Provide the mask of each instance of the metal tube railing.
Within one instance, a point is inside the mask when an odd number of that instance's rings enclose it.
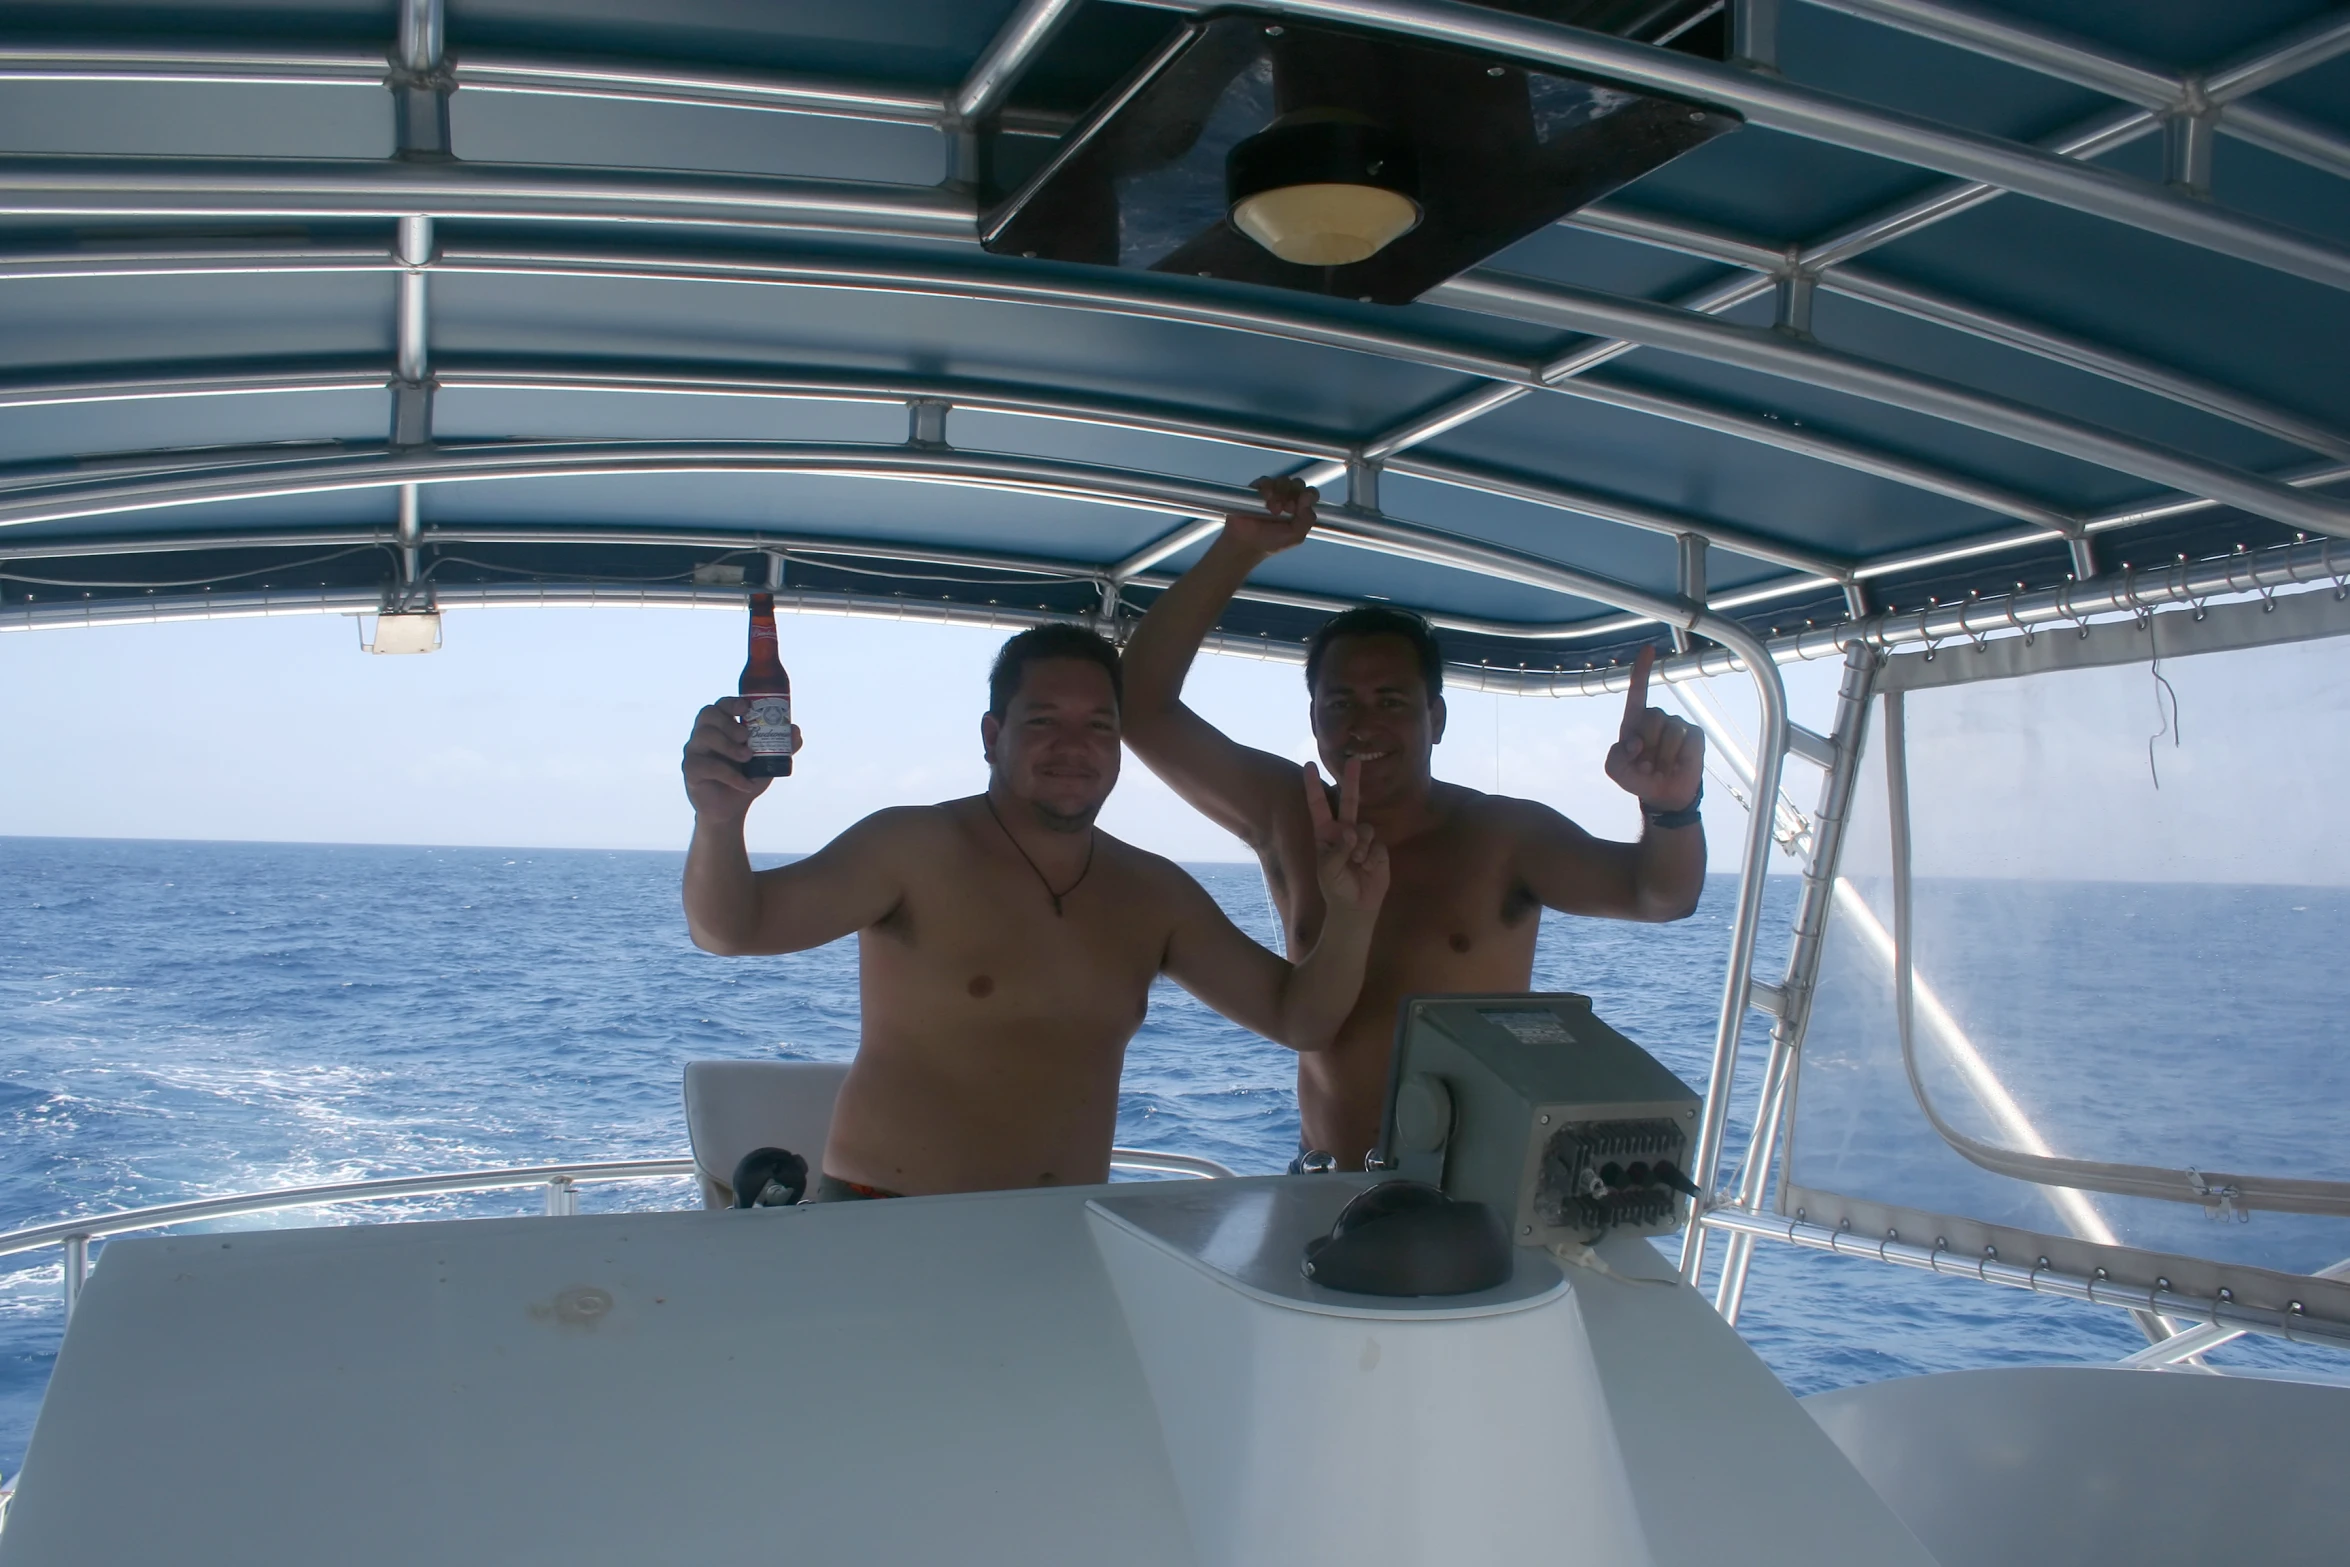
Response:
[[[414,215],[511,221],[613,219],[915,238],[955,238],[973,221],[968,206],[931,190],[753,176],[445,163],[307,162],[259,170],[232,160],[51,159],[0,161],[0,191],[11,210],[81,219],[216,216],[310,219]],[[1439,285],[1426,296],[1430,303],[1588,332],[1855,395],[2068,455],[2306,529],[2350,534],[2350,507],[2164,446],[1807,342],[1772,337],[1670,305],[1478,271]],[[1597,398],[1608,389],[1564,385],[1551,368],[1510,365],[1496,379]],[[1709,404],[1695,411],[1714,424],[1728,419],[1759,440],[1799,439],[1794,428],[1741,418]],[[1138,314],[1153,291],[1130,281],[1105,285],[1124,293]],[[1616,387],[1614,397],[1660,397]],[[453,254],[438,269],[459,268]]]
[[[86,1241],[137,1231],[248,1214],[407,1197],[528,1187],[564,1180],[633,1180],[691,1176],[695,1168],[691,1158],[662,1158],[465,1171],[431,1176],[395,1177],[277,1189],[200,1199],[81,1217],[0,1233],[0,1257],[79,1239]]]
[[[1786,1114],[1789,1091],[1807,1024],[1811,999],[1824,947],[1832,894],[1830,887],[1840,862],[1879,655],[1865,644],[1856,643],[1849,649],[1833,732],[1833,765],[1824,783],[1787,970],[1779,988],[1779,1006],[1750,1145],[1735,1195],[1736,1206],[1752,1210],[1762,1204]],[[1734,1326],[1741,1308],[1754,1240],[1750,1235],[1730,1236],[1715,1297],[1718,1311]]]
[[[1428,291],[1428,302],[1617,339],[1847,394],[2049,450],[2265,516],[2293,527],[2350,538],[2350,505],[2251,474],[2163,449],[2159,444],[2075,420],[2043,408],[1964,388],[1878,362],[1683,310],[1567,285],[1478,273],[1461,276]]]
[[[1951,1132],[1928,1099],[1914,1065],[1916,1022],[1924,1016],[1977,1098],[2008,1138],[2041,1157],[2052,1157],[2053,1150],[1915,968],[1915,947],[1911,919],[1912,858],[1904,694],[1896,689],[1884,697],[1886,800],[1890,835],[1893,923],[1888,933],[1850,882],[1839,878],[1836,890],[1856,929],[1891,968],[1896,1027],[1917,1106],[1947,1141]],[[2120,1244],[2090,1193],[2043,1182],[2038,1186],[2072,1234],[2103,1246]],[[2150,1340],[2158,1342],[2176,1332],[2175,1326],[2154,1313],[2136,1314]]]
[[[2158,607],[2327,582],[2350,583],[2350,546],[2329,536],[2151,569],[2124,570],[2054,588],[1982,597],[1836,622],[1771,640],[1770,652],[1781,664],[1842,657],[1854,641],[1885,648],[1955,642],[2058,625],[2076,625],[2098,615],[2135,614]],[[1541,689],[1560,696],[1621,694],[1630,670],[1621,666],[1572,673],[1544,680]],[[1742,660],[1716,647],[1659,662],[1654,678],[1676,681],[1730,673]]]
[[[2350,282],[2350,257],[2292,230],[2185,200],[2162,188],[2010,142],[1808,89],[1799,83],[1583,31],[1434,0],[1265,0],[1268,7],[1586,70],[1738,110],[1755,125],[1928,168],[2013,191],[2340,287]],[[778,84],[768,89],[779,107],[869,113],[879,118],[925,120],[945,117],[950,106],[924,95],[917,99],[846,84]],[[88,73],[97,55],[84,49],[81,61],[19,59],[36,74]],[[240,80],[267,75],[264,59],[227,61]],[[556,68],[539,79],[576,91],[596,88]],[[356,77],[356,61],[337,58],[322,64],[336,80]],[[301,61],[300,72],[317,72],[323,62]],[[614,79],[603,90],[620,97],[622,83]],[[490,72],[474,80],[489,86]]]
[[[854,265],[835,257],[824,262],[593,256],[575,253],[472,253],[459,249],[442,251],[433,264],[440,271],[611,276],[651,281],[715,281],[776,286],[870,287],[1142,315],[1338,346],[1458,370],[1517,388],[1562,390],[1851,466],[2022,519],[2037,529],[1994,544],[1998,549],[2035,541],[2049,531],[2075,537],[2083,527],[2095,532],[2101,519],[2080,519],[2028,496],[1784,423],[1690,399],[1618,384],[1565,387],[1557,383],[1558,365],[1512,362],[1461,344],[1413,333],[1345,326],[1252,302],[1246,309],[1169,296],[1127,283],[1046,281],[998,270],[953,272],[931,267]],[[5,278],[133,270],[143,273],[307,269],[354,264],[351,255],[206,254],[125,258],[82,253],[11,259],[0,271]],[[2234,493],[2236,482],[2263,489],[2275,510],[2301,526],[2323,528],[2324,497],[2294,499],[2284,491],[2304,487],[2299,477],[2237,474],[2219,487]],[[2200,494],[2164,499],[2163,506],[2205,507],[2216,503]],[[2026,417],[2025,427],[2041,437],[2051,428],[2039,417]]]
[[[1692,1174],[1699,1188],[1694,1211],[1702,1211],[1715,1196],[1742,1031],[1752,992],[1752,969],[1776,820],[1775,804],[1788,745],[1789,727],[1784,683],[1766,647],[1743,627],[1714,615],[1702,615],[1689,627],[1735,653],[1754,681],[1758,697],[1760,734],[1727,973],[1717,1021],[1717,1032]],[[1686,1234],[1680,1266],[1683,1277],[1694,1285],[1704,1264],[1705,1233],[1693,1224]]]
[[[2123,1357],[2115,1364],[2129,1367],[2162,1368],[2189,1362],[2200,1363],[2200,1357],[2253,1331],[2243,1327],[2206,1323],[2152,1342],[2145,1348]],[[2314,1271],[2311,1277],[2332,1280],[2350,1278],[2350,1258]]]
[[[549,1217],[579,1214],[577,1186],[583,1182],[691,1178],[698,1168],[691,1157],[544,1165],[319,1184],[205,1198],[72,1218],[0,1233],[0,1258],[60,1245],[64,1252],[63,1292],[69,1318],[88,1274],[90,1242],[115,1235],[259,1213],[393,1199],[544,1186]],[[1149,1150],[1112,1148],[1111,1169],[1209,1179],[1235,1177],[1236,1171],[1207,1158]]]
[[[1701,1216],[1696,1227],[1875,1260],[1949,1276],[1967,1278],[2176,1320],[2215,1324],[2303,1343],[2350,1350],[2350,1325],[2312,1318],[2300,1309],[2271,1310],[2224,1299],[2200,1299],[2158,1287],[2140,1287],[2037,1265],[2030,1267],[1890,1238],[1873,1239],[1853,1232],[1741,1208],[1722,1207]]]
[[[954,118],[967,122],[977,121],[998,108],[1014,83],[1075,9],[1072,0],[1022,0],[946,103]]]
[[[999,384],[949,378],[703,374],[664,363],[619,370],[564,363],[465,366],[436,360],[431,376],[438,390],[624,391],[637,396],[700,396],[853,401],[876,404],[934,399],[969,408],[1243,444],[1294,457],[1345,457],[1344,443],[1293,427],[1227,419],[1186,407],[1043,392]],[[1738,553],[1842,581],[1858,563],[1697,516],[1553,481],[1539,481],[1473,464],[1416,458],[1388,465],[1395,471],[1607,520],[1648,532],[1697,536]],[[0,381],[0,408],[118,401],[378,390],[385,376],[375,365],[332,370],[288,364],[275,371],[252,367],[228,374],[164,376],[142,381],[114,375]],[[1180,530],[1149,549],[1105,568],[1115,578],[1128,578],[1185,547]]]

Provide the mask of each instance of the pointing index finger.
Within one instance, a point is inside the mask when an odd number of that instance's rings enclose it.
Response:
[[[1648,705],[1648,689],[1650,674],[1656,659],[1655,647],[1651,644],[1642,646],[1636,655],[1627,691],[1626,705],[1620,733],[1625,738],[1631,737]]]

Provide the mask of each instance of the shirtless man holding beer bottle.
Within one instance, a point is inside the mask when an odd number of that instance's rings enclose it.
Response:
[[[1354,1008],[1388,874],[1386,850],[1354,817],[1352,766],[1336,808],[1311,764],[1296,777],[1314,838],[1313,874],[1328,914],[1310,951],[1293,966],[1243,935],[1196,882],[1174,864],[1102,833],[1093,822],[1120,774],[1122,682],[1118,650],[1094,633],[1065,624],[1022,632],[1001,649],[979,733],[991,777],[976,797],[878,811],[799,862],[754,874],[744,846],[744,819],[771,779],[748,774],[750,697],[728,697],[701,710],[683,756],[683,776],[696,821],[684,879],[684,908],[697,946],[728,956],[798,952],[858,933],[862,1016],[859,1052],[840,1094],[814,1195],[819,1201],[1106,1181],[1125,1046],[1143,1022],[1151,982],[1163,973],[1229,1019],[1302,1053],[1327,1049]]]

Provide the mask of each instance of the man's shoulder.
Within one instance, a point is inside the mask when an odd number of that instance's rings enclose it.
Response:
[[[894,843],[937,840],[958,830],[959,808],[968,804],[964,800],[883,807],[860,819],[849,831],[881,842]]]
[[[1181,865],[1166,857],[1097,830],[1097,852],[1106,863],[1116,865],[1122,875],[1139,883],[1144,891],[1154,897],[1181,897],[1205,893],[1197,879]]]
[[[1107,865],[1114,865],[1124,874],[1144,878],[1155,882],[1176,878],[1188,881],[1190,877],[1176,862],[1105,832],[1095,827],[1096,856]]]
[[[1445,786],[1458,792],[1461,818],[1479,829],[1519,839],[1536,838],[1560,832],[1577,830],[1574,822],[1556,809],[1540,801],[1498,793],[1489,793],[1457,785]]]

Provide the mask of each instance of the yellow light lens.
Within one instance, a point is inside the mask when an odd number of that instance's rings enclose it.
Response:
[[[1316,183],[1284,187],[1247,196],[1234,207],[1231,219],[1242,231],[1284,261],[1309,266],[1345,265],[1368,259],[1417,225],[1422,215],[1417,204],[1402,194],[1373,186],[1338,183]]]

